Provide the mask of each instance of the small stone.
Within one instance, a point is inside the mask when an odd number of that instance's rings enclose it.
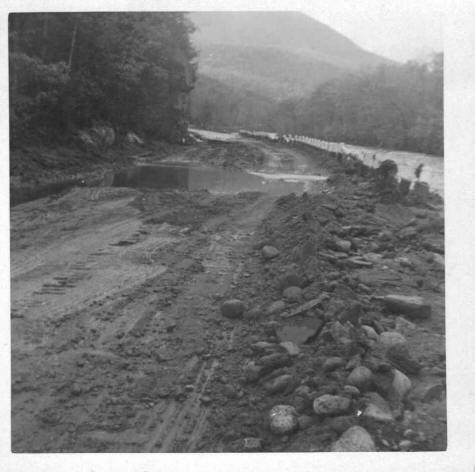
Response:
[[[359,389],[355,386],[351,385],[345,385],[343,388],[343,392],[350,395],[350,396],[355,397],[359,396],[361,393]]]
[[[308,320],[305,324],[289,325],[284,325],[283,327],[276,330],[276,335],[281,342],[290,341],[298,345],[303,344],[316,335],[322,323],[321,320],[316,319],[314,320]]]
[[[245,309],[244,303],[240,300],[236,299],[232,299],[224,302],[221,307],[221,312],[223,316],[229,318],[234,319],[242,317]]]
[[[408,377],[400,371],[394,368],[394,375],[392,385],[393,390],[396,394],[399,400],[403,399],[412,387],[412,383]]]
[[[331,357],[327,358],[323,364],[323,371],[325,372],[329,372],[337,369],[344,366],[345,364],[345,360],[340,357]]]
[[[277,393],[282,392],[289,388],[294,382],[293,376],[288,374],[283,375],[279,376],[265,384],[264,387],[268,393],[273,394]]]
[[[357,367],[361,366],[362,362],[361,357],[358,353],[348,360],[348,361],[345,367],[345,370],[352,370],[356,368]]]
[[[298,346],[294,343],[290,341],[284,341],[279,344],[287,351],[287,352],[291,357],[297,356],[300,352],[300,350]]]
[[[244,378],[246,382],[251,383],[255,382],[260,378],[261,372],[261,368],[255,365],[256,364],[252,361],[250,362],[249,362],[245,365],[243,370]]]
[[[358,285],[358,289],[363,292],[367,294],[369,294],[373,292],[373,290],[365,284],[359,283]]]
[[[376,452],[376,447],[373,440],[368,432],[363,428],[359,426],[352,426],[332,445],[331,450],[333,452]]]
[[[404,344],[397,344],[388,348],[386,352],[386,356],[390,363],[396,368],[406,374],[411,375],[416,374],[420,371],[421,367],[419,363],[412,358],[406,345]]]
[[[212,399],[208,396],[203,396],[201,399],[201,401],[203,404],[207,404],[211,403]]]
[[[401,239],[411,239],[417,236],[418,233],[416,228],[415,228],[411,226],[409,227],[407,227],[399,231],[398,236]]]
[[[251,349],[254,351],[258,352],[262,352],[276,347],[275,343],[271,343],[266,341],[259,341],[251,345]]]
[[[394,259],[401,267],[410,268],[414,268],[415,266],[414,264],[409,258],[405,257],[397,257]]]
[[[264,259],[268,260],[272,259],[276,257],[280,254],[279,250],[273,246],[272,246],[267,245],[262,248],[262,255]]]
[[[430,402],[434,400],[441,400],[445,392],[445,388],[443,384],[439,383],[430,383],[426,384],[421,384],[415,389],[413,394],[416,399],[421,400],[425,402]]]
[[[329,327],[327,323],[327,328],[333,340],[341,344],[351,344],[351,337],[350,330],[348,326],[344,325],[338,321],[336,321],[331,323]]]
[[[369,338],[374,340],[377,341],[379,340],[379,336],[375,329],[373,327],[366,325],[362,325],[362,328],[365,332],[368,337]]]
[[[254,437],[247,437],[249,438],[244,438],[243,443],[243,447],[244,451],[249,452],[254,452],[262,450],[262,441],[260,438]]]
[[[295,272],[291,271],[292,272],[288,272],[281,277],[280,276],[279,283],[279,289],[282,291],[289,287],[297,287],[301,288],[304,282],[302,277],[301,277],[297,274]]]
[[[339,417],[332,418],[330,424],[329,424],[332,429],[339,434],[341,434],[347,430],[351,427],[355,425],[357,420],[355,416],[337,416]]]
[[[301,385],[295,389],[294,394],[305,398],[309,398],[311,394],[312,390],[311,389],[308,385]]]
[[[283,291],[283,295],[284,299],[290,302],[298,302],[301,300],[302,296],[302,289],[298,287],[292,286],[287,288]]]
[[[347,253],[351,251],[351,249],[352,245],[350,241],[344,240],[336,240],[335,243],[336,248],[341,251]]]
[[[299,429],[302,430],[308,429],[311,425],[312,425],[313,421],[312,417],[308,415],[301,415],[298,417],[298,421]]]
[[[393,331],[387,331],[380,334],[380,343],[383,347],[388,348],[398,344],[406,344],[406,340],[403,335],[397,332]]]
[[[423,298],[418,296],[390,295],[386,295],[383,300],[388,311],[395,313],[402,314],[414,319],[426,319],[431,317],[431,306],[425,302]]]
[[[262,309],[258,307],[254,307],[249,310],[245,311],[243,315],[243,318],[251,320],[262,318],[264,313]]]
[[[377,393],[372,392],[366,396],[369,402],[366,408],[363,413],[364,417],[372,419],[376,421],[387,422],[393,421],[394,419],[393,415],[388,405],[384,399]]]
[[[349,267],[354,268],[371,268],[374,264],[371,262],[358,257],[349,257],[346,262]]]
[[[258,362],[260,369],[260,374],[264,375],[279,368],[284,367],[291,365],[292,361],[290,357],[287,353],[274,353],[261,357]]]
[[[269,425],[271,430],[274,434],[282,436],[290,433],[294,431],[298,428],[298,417],[297,412],[293,406],[287,405],[275,405],[271,410],[269,414]]]
[[[410,321],[400,316],[397,316],[395,320],[395,330],[403,334],[412,332],[416,329],[416,325]]]
[[[281,312],[285,310],[286,306],[285,302],[281,300],[273,302],[267,309],[267,314],[271,315],[280,313]]]
[[[399,449],[402,451],[408,451],[412,446],[412,441],[406,439],[399,442]]]
[[[313,409],[316,414],[321,415],[338,415],[347,412],[349,409],[351,404],[351,400],[345,397],[340,396],[336,395],[325,394],[315,399],[313,403]]]
[[[364,366],[355,367],[348,377],[347,380],[348,384],[353,385],[360,389],[360,390],[364,390],[370,387],[372,380],[373,375],[370,369]]]

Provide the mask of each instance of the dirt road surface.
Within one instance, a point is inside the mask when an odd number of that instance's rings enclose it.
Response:
[[[227,195],[196,191],[96,187],[76,188],[66,194],[18,205],[11,210],[12,362],[12,448],[14,452],[175,452],[249,450],[245,437],[261,437],[260,450],[324,450],[339,434],[327,424],[302,427],[298,437],[274,438],[267,430],[265,414],[272,405],[289,402],[296,385],[312,385],[309,379],[319,368],[320,342],[303,343],[298,357],[272,374],[291,375],[294,388],[271,393],[260,384],[248,385],[242,368],[256,354],[251,345],[263,340],[279,348],[276,332],[283,320],[275,313],[234,320],[222,316],[221,303],[230,297],[244,300],[247,309],[267,307],[282,297],[274,282],[294,263],[307,279],[304,297],[310,299],[326,290],[331,298],[351,299],[342,286],[356,283],[356,292],[370,305],[369,294],[382,280],[369,271],[364,282],[353,282],[347,268],[333,267],[333,284],[319,272],[341,255],[313,266],[311,241],[319,245],[319,229],[334,218],[332,207],[337,197],[364,187],[363,180],[332,189],[322,183],[320,195],[281,197],[255,192]],[[192,161],[223,167],[232,166],[267,172],[328,173],[335,166],[299,150],[249,140],[236,143],[216,144],[204,143],[167,157],[172,161]],[[431,322],[413,329],[414,345],[437,344],[426,357],[429,381],[436,376],[435,363],[443,376],[444,325],[441,270],[423,259],[407,243],[399,249],[410,259],[396,283],[397,287],[424,290],[434,301],[436,315]],[[401,228],[415,216],[408,209],[386,221],[387,209],[378,208],[372,225],[379,230],[385,225]],[[360,200],[349,198],[344,219],[367,218],[362,212],[371,194],[366,192],[360,209]],[[445,430],[444,404],[437,403],[437,414],[427,407],[425,424],[436,422],[440,431]],[[262,261],[261,248],[266,242],[278,248],[281,254],[271,261]],[[378,447],[390,449],[402,439],[406,423],[392,443],[378,443]],[[421,437],[418,448],[436,447],[430,438]],[[437,215],[427,210],[423,222]],[[285,300],[287,308],[299,305],[294,301]],[[415,280],[425,272],[423,284]],[[389,266],[398,254],[393,251]],[[314,239],[308,239],[310,225]],[[144,159],[154,163],[154,155]],[[321,316],[323,308],[312,315]],[[324,198],[317,206],[315,198]]]

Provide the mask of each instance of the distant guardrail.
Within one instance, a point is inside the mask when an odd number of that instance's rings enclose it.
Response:
[[[244,136],[268,139],[273,142],[281,142],[289,144],[296,143],[300,143],[335,154],[339,154],[348,158],[356,158],[368,167],[376,167],[383,161],[387,159],[391,159],[395,161],[398,166],[399,172],[399,177],[415,182],[415,169],[422,164],[422,170],[420,176],[420,180],[428,183],[432,190],[442,196],[444,187],[443,158],[424,154],[400,151],[395,151],[352,145],[341,142],[332,142],[306,136],[286,134],[279,135],[278,133],[261,131],[251,131],[242,129],[238,132]]]

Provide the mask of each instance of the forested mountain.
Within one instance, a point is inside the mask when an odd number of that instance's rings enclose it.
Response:
[[[404,65],[385,65],[370,73],[350,75],[330,81],[320,86],[308,97],[298,100],[289,100],[279,104],[275,113],[272,128],[277,131],[313,136],[332,141],[339,141],[356,144],[422,152],[443,155],[443,54],[437,54],[430,63],[424,64],[410,62]]]
[[[253,117],[252,123],[259,121],[264,125],[267,120],[257,119],[255,114],[262,115],[247,97],[259,97],[257,102],[277,105],[278,101],[308,95],[320,84],[354,70],[373,68],[382,63],[390,63],[387,59],[377,56],[362,49],[347,38],[325,25],[301,13],[295,12],[195,12],[188,15],[197,27],[191,38],[199,55],[199,80],[197,88],[192,94],[192,119],[197,122],[210,121],[202,119],[204,115],[220,116],[222,120],[220,125],[226,127],[241,126],[243,121],[237,117],[249,116]],[[227,102],[238,103],[231,113],[227,114],[212,92],[217,86],[216,80],[222,82],[220,89],[226,89],[228,93]]]
[[[357,69],[379,64],[388,60],[364,50],[347,38],[326,25],[300,12],[283,11],[279,12],[258,12],[199,12],[191,13],[190,17],[197,29],[193,36],[193,41],[201,52],[203,67],[205,67],[208,48],[213,45],[231,46],[243,48],[276,48],[283,51],[332,65],[342,69]]]
[[[68,139],[79,129],[99,123],[109,123],[119,134],[132,131],[167,139],[176,140],[186,132],[189,93],[195,80],[194,52],[189,39],[193,26],[183,13],[43,13],[9,14],[10,121],[12,145],[34,138],[42,142],[51,142]]]

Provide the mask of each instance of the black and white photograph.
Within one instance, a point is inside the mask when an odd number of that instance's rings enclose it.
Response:
[[[368,1],[303,2],[264,8],[194,7],[123,10],[123,3],[106,11],[76,8],[8,11],[8,110],[10,283],[11,453],[258,453],[431,452],[447,450],[446,309],[444,147],[444,49],[442,4]]]

